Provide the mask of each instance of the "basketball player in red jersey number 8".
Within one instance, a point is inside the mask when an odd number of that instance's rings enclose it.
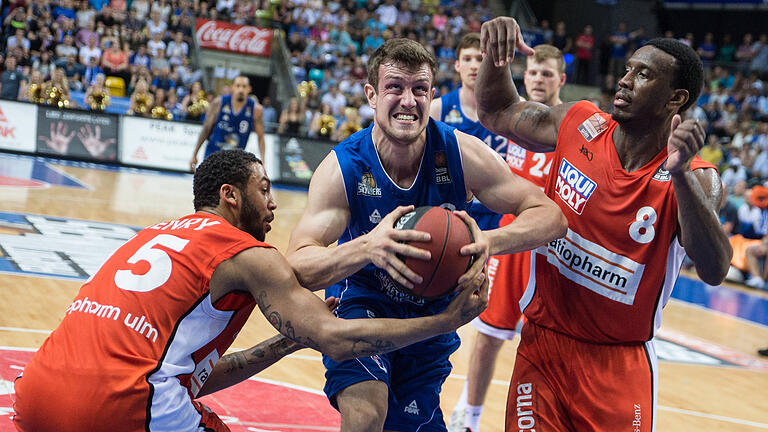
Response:
[[[703,66],[693,49],[673,39],[654,39],[634,52],[627,62],[625,75],[619,80],[611,116],[587,101],[550,106],[520,100],[506,64],[513,59],[515,48],[528,56],[534,52],[522,40],[516,20],[504,16],[482,24],[481,41],[484,55],[475,90],[480,121],[492,131],[511,138],[526,149],[538,152],[556,152],[545,193],[557,203],[568,219],[567,235],[535,250],[531,257],[533,274],[521,302],[526,321],[522,331],[509,391],[506,431],[558,430],[655,431],[655,412],[658,375],[653,337],[686,253],[692,260],[699,277],[708,284],[718,285],[727,273],[732,250],[716,216],[723,190],[716,168],[695,156],[704,143],[705,133],[697,121],[680,117],[696,102],[703,82]]]
[[[271,184],[259,159],[243,150],[222,150],[207,157],[194,173],[194,214],[145,228],[118,249],[83,287],[65,313],[63,321],[44,342],[15,383],[16,395],[14,425],[21,431],[45,432],[106,431],[198,431],[221,432],[230,430],[216,415],[194,399],[242,381],[304,345],[339,359],[381,354],[458,328],[486,308],[487,282],[478,291],[468,289],[458,294],[443,313],[427,317],[399,320],[385,319],[337,320],[319,298],[299,285],[290,266],[278,251],[264,242],[276,205],[271,194]],[[224,354],[256,305],[282,335],[243,352]],[[383,221],[394,224],[393,217]]]

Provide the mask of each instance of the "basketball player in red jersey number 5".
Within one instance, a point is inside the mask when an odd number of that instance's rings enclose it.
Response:
[[[520,305],[528,321],[523,328],[509,391],[506,431],[619,431],[647,432],[655,430],[655,411],[658,376],[653,338],[685,255],[690,257],[700,278],[708,284],[719,285],[727,272],[732,251],[717,216],[722,190],[716,168],[695,156],[704,143],[705,133],[697,121],[680,118],[695,103],[703,83],[702,62],[691,48],[673,39],[653,39],[633,53],[618,84],[612,115],[604,113],[588,101],[549,106],[520,100],[507,67],[516,49],[529,56],[534,51],[523,42],[515,19],[503,17],[482,24],[481,49],[484,55],[475,89],[479,119],[489,130],[515,140],[519,145],[536,152],[556,152],[544,192],[560,206],[568,221],[567,235],[533,251],[531,278]]]

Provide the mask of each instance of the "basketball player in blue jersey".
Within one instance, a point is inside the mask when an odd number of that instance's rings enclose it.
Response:
[[[336,314],[345,319],[429,316],[444,309],[450,298],[427,301],[408,294],[407,290],[421,279],[403,263],[397,255],[428,260],[430,253],[402,242],[428,239],[427,233],[410,230],[397,231],[392,227],[397,219],[417,206],[440,206],[457,210],[465,209],[475,195],[495,212],[518,214],[513,224],[485,232],[462,210],[456,213],[471,226],[474,242],[461,248],[462,255],[475,255],[478,259],[459,280],[457,290],[474,290],[486,277],[482,269],[489,254],[510,253],[526,250],[565,235],[564,216],[541,190],[514,175],[497,153],[490,150],[482,141],[428,117],[434,92],[435,58],[422,45],[407,39],[390,39],[369,58],[367,83],[364,88],[368,103],[374,110],[374,124],[343,141],[324,159],[311,179],[307,206],[289,241],[288,258],[302,285],[341,299]],[[324,357],[326,376],[325,393],[341,414],[341,431],[445,431],[445,425],[439,406],[439,391],[451,368],[449,356],[460,344],[455,331],[387,354],[340,362]],[[337,247],[327,247],[338,240]]]
[[[249,78],[243,75],[239,75],[234,79],[232,87],[232,94],[217,97],[210,105],[189,166],[193,172],[198,164],[197,155],[203,144],[208,141],[205,152],[205,158],[219,150],[236,148],[245,149],[251,132],[256,132],[261,160],[265,159],[265,135],[262,117],[263,108],[255,99],[250,97],[251,88]]]
[[[462,37],[456,49],[456,60],[454,66],[455,70],[459,73],[461,81],[461,87],[433,101],[430,108],[430,115],[433,119],[447,123],[461,131],[480,139],[504,158],[506,157],[509,140],[505,137],[494,134],[486,129],[478,120],[476,110],[477,105],[474,94],[474,86],[482,59],[482,55],[480,51],[480,33],[468,33]],[[468,213],[478,224],[481,229],[485,230],[498,228],[501,215],[490,210],[475,198],[471,203]]]

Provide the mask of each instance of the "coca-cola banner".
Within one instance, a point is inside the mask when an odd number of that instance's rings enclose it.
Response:
[[[226,22],[201,19],[197,18],[196,23],[196,35],[198,46],[202,49],[210,49],[266,57],[270,56],[271,45],[273,34],[272,29],[265,29],[252,26],[231,24]]]

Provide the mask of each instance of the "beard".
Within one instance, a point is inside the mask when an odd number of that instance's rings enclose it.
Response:
[[[241,102],[245,101],[246,97],[246,96],[242,94],[237,94],[236,97],[237,102]]]
[[[244,231],[251,235],[258,240],[264,242],[266,233],[264,229],[264,215],[261,215],[254,205],[250,202],[246,195],[243,196],[243,201],[240,213],[240,219],[243,231]]]

